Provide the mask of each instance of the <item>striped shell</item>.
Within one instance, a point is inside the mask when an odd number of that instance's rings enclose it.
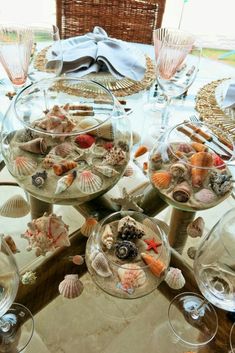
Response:
[[[47,145],[46,141],[42,138],[36,138],[36,139],[26,142],[19,144],[19,148],[25,151],[26,151],[37,154],[45,154],[47,149]]]
[[[92,267],[99,276],[106,278],[106,277],[110,277],[112,274],[111,270],[110,270],[108,262],[106,258],[103,254],[104,253],[98,252],[94,258],[91,264]]]
[[[33,160],[23,156],[17,156],[12,162],[12,170],[13,174],[20,177],[23,176],[27,176],[32,174],[35,170],[37,166],[37,163]]]
[[[7,200],[0,208],[0,215],[5,217],[18,218],[23,217],[29,213],[30,209],[30,207],[27,201],[20,195],[15,195]]]
[[[137,158],[144,154],[148,151],[148,147],[144,145],[140,145],[137,149],[134,154],[134,158]]]
[[[58,290],[59,288],[59,293],[64,297],[68,299],[72,299],[77,297],[81,295],[83,291],[84,287],[82,282],[79,279],[77,274],[72,274],[64,276],[64,280],[59,284]]]
[[[131,293],[136,288],[140,287],[144,285],[146,281],[146,277],[145,273],[141,268],[141,267],[135,264],[129,263],[122,265],[118,270],[118,276],[120,279],[121,283],[121,287],[123,290]]]
[[[165,172],[154,172],[151,177],[151,180],[154,186],[160,189],[165,189],[169,187],[171,180],[171,174],[167,172],[163,171]]]
[[[78,187],[83,193],[90,194],[97,192],[102,188],[102,183],[103,185],[102,179],[97,175],[92,173],[91,171],[85,170],[79,175],[78,180]]]
[[[96,219],[97,218],[90,217],[86,219],[80,230],[83,235],[87,237],[89,237],[95,228],[98,222]]]
[[[115,169],[108,166],[104,166],[96,165],[95,164],[94,169],[97,171],[107,177],[111,177],[110,178],[118,175],[119,174]]]
[[[106,225],[101,237],[101,241],[105,246],[107,249],[111,249],[114,241],[113,237],[113,233],[109,224]]]
[[[165,278],[165,282],[167,283],[170,288],[177,290],[183,288],[185,284],[185,279],[183,275],[182,274],[181,270],[177,268],[170,267],[169,271],[167,273]]]

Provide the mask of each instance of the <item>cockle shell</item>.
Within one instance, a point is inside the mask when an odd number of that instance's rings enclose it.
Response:
[[[125,151],[118,147],[112,147],[105,156],[103,163],[106,164],[106,163],[114,166],[115,165],[122,165],[125,163],[126,159],[126,153]]]
[[[211,153],[207,152],[197,152],[190,157],[190,162],[192,166],[191,175],[192,173],[192,185],[195,187],[200,187],[202,186],[204,181],[208,174],[208,169],[212,167],[213,163],[213,159]]]
[[[203,231],[204,229],[205,223],[202,217],[198,217],[192,222],[188,224],[187,229],[187,234],[192,237],[194,238],[197,237],[201,237],[203,235]]]
[[[115,169],[108,166],[96,165],[95,164],[94,169],[97,171],[104,175],[104,176],[111,177],[117,176],[119,174]]]
[[[52,168],[53,168],[55,174],[59,176],[73,169],[77,166],[77,162],[70,160],[72,161],[68,161],[67,160],[63,161],[59,162],[61,163],[53,164]]]
[[[180,178],[185,176],[188,172],[188,167],[183,163],[182,163],[178,162],[180,163],[175,163],[171,165],[170,169],[170,173],[176,178]]]
[[[98,222],[96,218],[92,217],[90,217],[86,219],[80,230],[83,235],[87,237],[89,237],[95,228]]]
[[[144,154],[148,151],[148,147],[144,145],[140,145],[137,149],[134,154],[134,158],[137,158]]]
[[[129,177],[133,175],[134,173],[133,167],[129,165],[128,165],[125,170],[124,174],[123,175],[127,177]]]
[[[97,192],[102,188],[103,182],[101,178],[97,175],[88,170],[84,170],[79,176],[78,179],[78,187],[83,193],[90,194]]]
[[[59,284],[58,290],[59,288],[59,293],[64,297],[68,299],[72,299],[77,297],[81,295],[83,291],[84,287],[82,282],[79,279],[77,274],[72,274],[64,276],[64,280]]]
[[[45,154],[47,150],[47,145],[46,141],[42,138],[36,138],[36,139],[26,142],[19,144],[19,148],[25,151],[26,151],[37,154]]]
[[[17,218],[23,217],[29,213],[30,209],[30,207],[27,201],[20,195],[14,195],[5,202],[0,208],[0,215],[4,217]]]
[[[37,165],[36,161],[33,160],[27,157],[21,156],[17,156],[12,162],[12,171],[14,175],[22,177],[23,176],[27,176],[32,174],[36,169]]]
[[[71,186],[73,182],[76,177],[77,173],[78,172],[74,171],[64,176],[58,180],[55,192],[55,194],[59,194],[66,190],[67,189]]]
[[[201,143],[196,142],[192,142],[191,145],[196,152],[206,152],[208,151],[208,147]]]
[[[120,279],[121,285],[121,289],[129,293],[130,294],[132,294],[135,289],[144,285],[146,281],[146,276],[144,270],[142,270],[140,266],[130,263],[129,263],[122,265],[118,270],[118,276]]]
[[[91,263],[92,268],[93,268],[98,275],[102,277],[109,277],[113,274],[112,273],[107,260],[103,253],[99,252],[98,252]]]
[[[203,204],[212,203],[216,198],[216,196],[214,192],[208,189],[204,188],[194,194],[194,196],[196,200],[203,203]]]
[[[101,237],[101,241],[106,247],[106,248],[110,250],[112,247],[114,241],[113,237],[113,233],[109,224],[106,225]]]
[[[192,192],[190,187],[188,183],[185,181],[181,183],[175,186],[175,187],[173,190],[172,195],[175,201],[176,200],[178,202],[183,202],[181,203],[187,202],[190,198]]]
[[[169,187],[171,180],[171,174],[169,172],[163,171],[161,172],[154,172],[151,177],[151,180],[154,186],[160,189],[165,189]]]
[[[141,256],[146,264],[148,265],[150,270],[155,276],[160,277],[163,275],[166,269],[166,267],[164,263],[158,259],[150,255],[145,253],[141,253]]]
[[[33,175],[32,176],[32,184],[37,187],[39,188],[42,187],[45,182],[47,178],[47,172],[45,171],[41,172],[38,172]]]
[[[19,253],[20,252],[17,247],[14,240],[13,239],[10,235],[6,235],[8,236],[4,236],[4,239],[6,243],[10,249],[13,254]]]
[[[185,279],[180,269],[176,268],[170,267],[168,272],[167,273],[165,278],[165,282],[167,283],[170,288],[177,290],[183,288],[185,284]]]

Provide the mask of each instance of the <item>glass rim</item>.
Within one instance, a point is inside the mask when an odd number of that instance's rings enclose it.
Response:
[[[221,233],[221,237],[222,243],[226,251],[229,256],[230,257],[234,258],[234,254],[231,254],[228,247],[226,246],[228,245],[225,245],[224,241],[223,237],[224,239],[224,231],[223,233],[221,228],[223,221],[224,223],[224,218],[233,213],[234,213],[234,217],[235,215],[235,207],[234,207],[232,208],[223,214],[219,221],[216,223],[215,227],[218,226],[218,230],[220,235]]]
[[[230,330],[229,339],[230,347],[232,351],[231,353],[234,353],[235,351],[234,352],[234,347],[233,347],[235,343],[235,342],[232,342],[232,338],[233,332],[235,329],[235,322],[234,322]]]

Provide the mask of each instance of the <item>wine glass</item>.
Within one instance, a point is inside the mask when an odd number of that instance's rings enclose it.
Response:
[[[220,308],[231,312],[235,312],[235,215],[235,207],[223,215],[219,221],[212,229],[202,240],[197,251],[194,262],[194,273],[198,286],[204,297],[193,293],[182,293],[175,297],[170,304],[168,312],[169,320],[171,327],[178,338],[189,344],[200,346],[209,342],[214,338],[218,328],[218,320],[216,312],[211,303]]]
[[[231,353],[235,353],[235,323],[234,323],[231,329],[230,334],[230,343]]]
[[[201,46],[196,41],[196,39],[193,35],[181,30],[173,29],[168,29],[159,50],[159,43],[155,44],[155,51],[158,57],[156,67],[156,76],[158,84],[166,96],[167,102],[162,114],[161,123],[161,133],[165,130],[168,125],[169,115],[169,107],[172,99],[181,95],[188,89],[195,79],[199,65],[201,53]]]
[[[25,85],[27,79],[27,75],[30,61],[30,57],[32,52],[33,40],[33,33],[30,27],[22,24],[15,24],[8,23],[4,24],[0,24],[0,61],[8,76],[16,92]]]
[[[12,353],[21,352],[28,344],[32,337],[34,327],[34,323],[32,315],[28,309],[21,304],[13,303],[17,293],[19,282],[19,274],[16,262],[12,253],[1,234],[0,235],[0,352],[8,352]],[[26,332],[22,333],[26,327]]]

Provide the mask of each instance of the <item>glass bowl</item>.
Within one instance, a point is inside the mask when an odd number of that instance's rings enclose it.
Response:
[[[89,238],[86,247],[86,263],[90,274],[95,283],[104,291],[110,295],[124,299],[132,299],[144,296],[154,291],[165,277],[167,269],[169,265],[170,255],[168,242],[162,226],[158,224],[156,219],[147,216],[141,213],[130,211],[120,211],[110,215],[98,223],[97,227]]]
[[[2,152],[7,168],[22,188],[37,198],[50,203],[74,205],[85,202],[102,194],[114,186],[122,175],[129,160],[131,138],[131,134],[129,121],[117,100],[106,88],[96,82],[79,79],[62,77],[42,80],[22,90],[15,99],[13,114],[8,114],[3,121],[1,141]]]
[[[176,208],[188,211],[193,211],[207,209],[217,205],[229,196],[232,191],[232,176],[228,167],[234,157],[234,147],[232,139],[222,131],[216,127],[199,122],[194,123],[186,122],[175,126],[169,130],[158,139],[150,154],[149,165],[149,175],[151,183],[158,191],[161,197],[168,203]]]

